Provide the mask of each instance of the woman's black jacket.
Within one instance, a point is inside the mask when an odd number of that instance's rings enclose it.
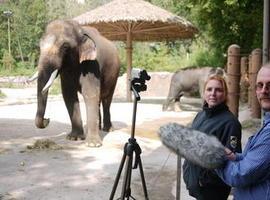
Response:
[[[222,103],[217,106],[209,109],[206,103],[203,107],[203,110],[197,114],[192,124],[192,129],[198,130],[207,134],[216,136],[221,142],[225,146],[235,152],[241,152],[241,125],[237,118],[230,112],[226,104]],[[209,170],[193,164],[185,160],[183,167],[183,177],[190,194],[193,196],[192,193],[196,193],[200,187],[227,186],[216,174],[214,170]]]

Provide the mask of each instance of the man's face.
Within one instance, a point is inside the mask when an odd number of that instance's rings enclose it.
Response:
[[[262,109],[267,112],[268,111],[270,111],[270,67],[262,67],[259,71],[257,76],[256,85],[256,92],[257,98],[260,104]]]

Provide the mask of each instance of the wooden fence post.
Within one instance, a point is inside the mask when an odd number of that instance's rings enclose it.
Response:
[[[248,89],[249,85],[248,68],[248,58],[246,57],[242,57],[241,60],[241,70],[240,87],[240,102],[245,103],[249,102],[248,101]]]
[[[254,49],[252,52],[252,65],[250,81],[251,95],[251,116],[254,118],[261,118],[261,109],[258,101],[256,95],[255,87],[256,81],[256,77],[259,70],[262,64],[262,50],[260,49]]]
[[[252,68],[252,54],[249,55],[248,70],[249,83],[248,92],[248,104],[249,108],[251,108],[252,92],[251,84]]]
[[[240,83],[239,85],[240,79],[240,48],[238,45],[234,44],[228,48],[227,73],[228,77],[228,106],[231,112],[237,117],[238,117],[239,100],[240,88]]]

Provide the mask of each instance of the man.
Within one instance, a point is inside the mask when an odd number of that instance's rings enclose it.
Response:
[[[262,67],[259,71],[257,75],[256,86],[256,95],[260,105],[264,112],[264,119],[262,128],[253,136],[250,137],[243,152],[244,153],[237,153],[235,154],[228,149],[226,149],[227,158],[229,159],[224,166],[224,167],[216,170],[219,176],[223,179],[225,183],[235,188],[234,191],[234,200],[270,200],[270,62]]]

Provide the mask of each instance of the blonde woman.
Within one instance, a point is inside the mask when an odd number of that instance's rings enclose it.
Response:
[[[205,83],[203,94],[204,102],[202,110],[196,116],[192,123],[192,128],[210,135],[216,136],[221,142],[225,146],[233,152],[241,152],[241,125],[237,118],[230,112],[226,104],[228,92],[226,81],[221,75],[211,75]],[[183,174],[185,183],[190,195],[194,197],[198,200],[226,200],[230,193],[231,187],[224,183],[218,176],[214,170],[208,170],[187,161],[185,161],[183,167],[184,174]]]

